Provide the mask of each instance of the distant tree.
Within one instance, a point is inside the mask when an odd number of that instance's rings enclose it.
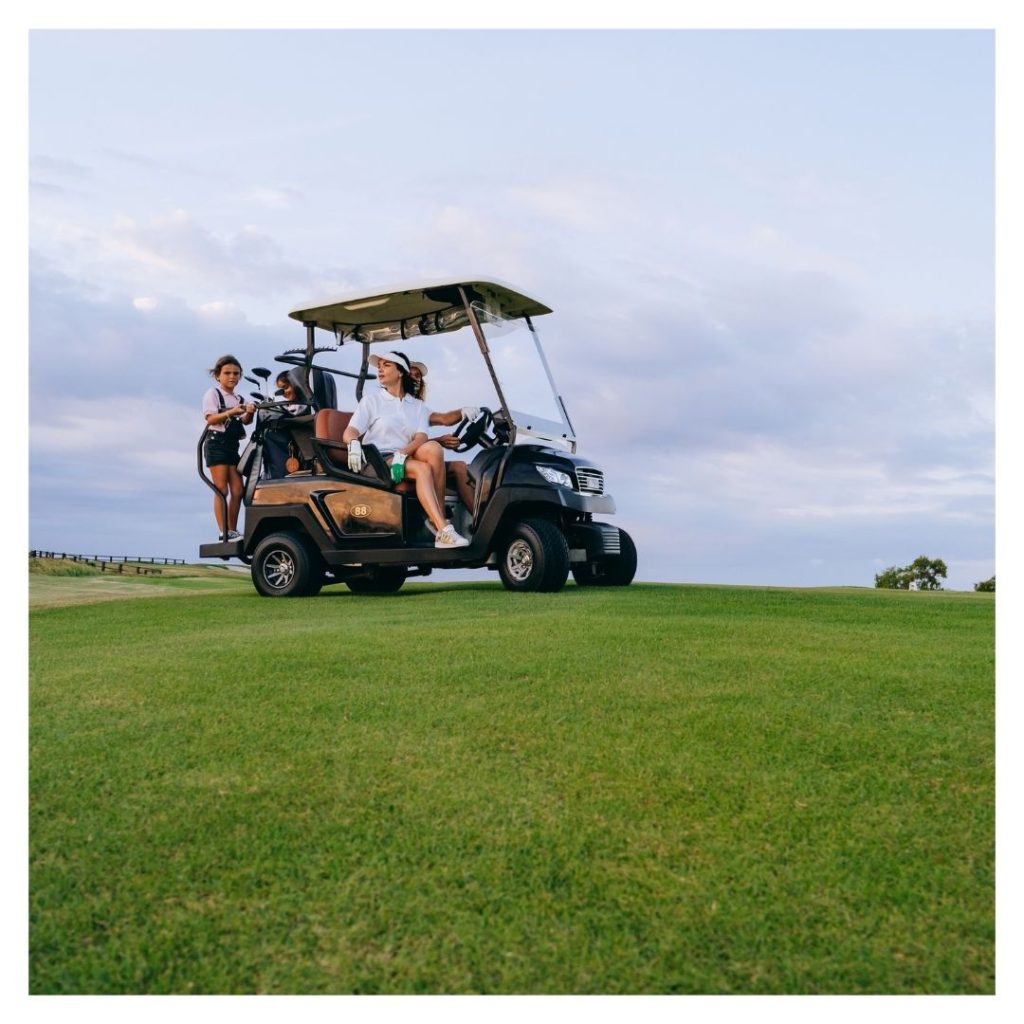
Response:
[[[883,589],[896,589],[909,590],[914,583],[915,589],[926,590],[942,590],[940,580],[947,577],[947,566],[942,559],[930,559],[922,554],[909,565],[902,567],[890,567],[875,576],[875,587]]]
[[[917,581],[921,590],[938,590],[942,589],[940,578],[944,580],[947,576],[947,567],[942,559],[930,559],[923,555],[915,559],[908,568],[910,570],[912,579]]]
[[[977,592],[996,592],[996,578],[994,574],[990,579],[980,582],[974,584],[974,590]]]
[[[875,576],[875,587],[883,589],[900,589],[905,590],[909,588],[911,578],[906,567],[891,566]]]

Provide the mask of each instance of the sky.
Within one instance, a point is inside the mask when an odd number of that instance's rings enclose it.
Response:
[[[465,275],[504,279],[555,310],[536,324],[584,453],[604,470],[619,524],[637,541],[640,581],[791,586],[872,586],[875,574],[923,554],[948,564],[948,588],[965,590],[995,574],[995,36],[983,30],[545,30],[33,31],[29,40],[29,547],[43,550],[198,559],[198,544],[216,539],[210,497],[195,468],[207,367],[232,351],[248,370],[305,341],[288,311],[312,300],[397,283]]]

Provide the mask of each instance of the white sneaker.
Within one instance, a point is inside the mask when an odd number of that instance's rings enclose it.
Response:
[[[442,530],[437,533],[435,541],[435,548],[460,548],[469,546],[470,541],[458,534],[451,523],[448,523]]]
[[[242,539],[242,534],[236,530],[229,530],[227,536],[229,541],[233,541]]]

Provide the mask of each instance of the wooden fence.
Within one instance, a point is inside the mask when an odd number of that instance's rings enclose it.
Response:
[[[118,574],[129,574],[133,572],[138,575],[162,574],[162,570],[155,567],[157,563],[165,565],[183,565],[187,562],[183,559],[142,556],[112,555],[87,555],[30,550],[29,557],[65,560],[100,568],[101,572],[112,572]],[[130,562],[147,564],[126,565]]]

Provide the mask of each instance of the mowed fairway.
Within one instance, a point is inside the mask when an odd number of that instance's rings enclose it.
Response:
[[[553,595],[509,594],[493,584],[410,584],[395,597],[358,597],[333,587],[315,599],[261,600],[243,577],[212,592],[45,608],[31,615],[31,992],[40,993],[989,993],[994,992],[994,606],[993,595],[637,585],[624,590],[575,588]]]

